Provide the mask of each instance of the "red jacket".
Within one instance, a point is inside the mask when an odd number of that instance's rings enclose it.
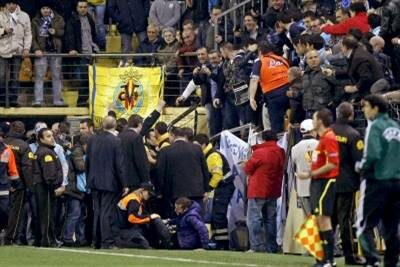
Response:
[[[247,196],[249,198],[259,198],[263,199],[270,198],[277,198],[281,196],[281,191],[284,163],[284,150],[278,146],[275,141],[268,141],[259,145],[253,146],[253,153],[251,158],[245,165],[244,170],[246,174],[250,176],[249,178]]]
[[[366,33],[370,31],[370,26],[368,23],[368,16],[366,12],[361,12],[350,18],[338,24],[332,25],[328,25],[322,28],[322,31],[328,34],[335,35],[346,35],[350,29],[355,28],[356,28],[362,31],[362,33]]]

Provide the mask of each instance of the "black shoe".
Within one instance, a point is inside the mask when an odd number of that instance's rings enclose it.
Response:
[[[64,247],[75,247],[78,245],[74,242],[63,242],[62,245]]]
[[[363,258],[361,258],[359,257],[354,256],[352,257],[345,258],[345,265],[359,265],[361,266],[366,264],[366,260]]]
[[[107,246],[102,246],[101,249],[113,250],[118,249],[119,249],[117,246],[113,245],[105,245]]]

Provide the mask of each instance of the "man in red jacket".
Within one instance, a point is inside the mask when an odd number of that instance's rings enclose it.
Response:
[[[277,204],[277,200],[281,195],[281,191],[284,163],[284,150],[277,145],[277,134],[271,131],[263,131],[262,136],[264,143],[254,146],[252,157],[245,163],[244,170],[247,175],[249,175],[247,195],[248,199],[247,220],[247,224],[249,231],[250,247],[250,251],[255,252],[261,252],[276,253],[278,248],[276,241],[277,230],[276,219],[277,214],[276,210]]]
[[[343,21],[337,24],[324,24],[322,27],[322,31],[325,33],[337,36],[342,36],[347,34],[350,29],[355,28],[361,30],[361,32],[366,33],[371,30],[370,26],[368,23],[368,16],[363,2],[359,2],[350,4],[350,10],[351,18]]]

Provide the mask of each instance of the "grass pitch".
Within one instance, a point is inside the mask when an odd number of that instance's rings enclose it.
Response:
[[[126,249],[110,250],[76,249],[45,249],[29,247],[0,247],[0,266],[9,267],[19,266],[42,267],[62,267],[69,266],[78,267],[83,266],[88,267],[93,266],[97,267],[142,266],[152,266],[191,267],[204,266],[208,267],[221,266],[256,267],[287,266],[299,267],[306,266],[312,266],[314,260],[310,257],[286,255],[278,255],[253,253],[215,251],[187,251],[143,250]],[[343,266],[343,259],[338,259],[338,266]]]

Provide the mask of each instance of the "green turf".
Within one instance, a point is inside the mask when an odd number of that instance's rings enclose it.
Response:
[[[216,266],[230,266],[231,262],[243,267],[251,265],[267,267],[272,266],[291,266],[295,267],[310,266],[315,262],[312,258],[303,256],[260,254],[261,253],[252,254],[240,252],[198,251],[173,251],[151,250],[135,250],[131,249],[107,250],[78,249],[81,251],[86,250],[103,253],[138,255],[142,255],[140,258],[114,255],[100,255],[86,254],[69,251],[46,250],[30,247],[0,247],[0,266],[8,267],[17,266],[59,267],[70,266],[76,267],[85,266],[105,267],[134,266],[157,266],[188,267],[205,266],[209,267]],[[206,262],[188,262],[176,261],[177,258],[184,259],[189,259],[197,261],[208,261]],[[165,257],[170,259],[165,259],[143,258],[147,256]],[[338,265],[343,267],[343,259],[338,259]],[[227,263],[226,265],[212,264],[214,263]]]

